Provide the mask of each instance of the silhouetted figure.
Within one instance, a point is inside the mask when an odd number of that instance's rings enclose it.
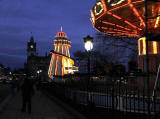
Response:
[[[38,81],[36,85],[36,89],[39,90],[40,90],[41,86],[41,81]]]
[[[16,80],[16,84],[17,92],[21,91],[20,90],[20,81],[18,80]]]
[[[15,94],[16,88],[16,77],[14,75],[11,82],[11,84],[12,96],[16,95]]]
[[[22,90],[22,110],[20,111],[25,112],[26,112],[26,106],[27,106],[29,114],[30,112],[31,114],[31,99],[34,94],[33,83],[33,81],[31,79],[25,78],[21,88]]]

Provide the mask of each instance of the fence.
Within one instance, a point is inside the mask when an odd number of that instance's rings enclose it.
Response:
[[[143,89],[140,90],[135,87],[133,89],[129,90],[127,86],[126,87],[118,85],[106,86],[102,86],[91,88],[88,91],[86,88],[82,87],[76,87],[70,84],[64,83],[52,83],[44,85],[43,84],[43,89],[47,90],[51,94],[53,94],[63,100],[66,100],[72,102],[72,104],[77,105],[82,105],[86,107],[89,105],[93,108],[97,109],[110,110],[108,113],[112,113],[112,118],[131,118],[129,119],[135,118],[133,119],[145,118],[147,117],[147,113],[148,99],[145,90]],[[156,119],[160,111],[160,99],[158,96],[154,96],[154,97],[149,99],[151,103],[150,103],[152,119],[153,117]]]

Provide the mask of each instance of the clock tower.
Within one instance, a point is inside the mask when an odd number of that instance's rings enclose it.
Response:
[[[30,40],[27,44],[27,55],[28,57],[33,56],[37,56],[36,47],[36,43],[34,42],[34,38],[35,37],[31,36]]]

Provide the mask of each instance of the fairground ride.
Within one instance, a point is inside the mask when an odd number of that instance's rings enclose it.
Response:
[[[137,37],[141,37],[138,41],[138,55],[139,53],[138,62],[138,67],[144,71],[145,67],[146,46],[145,30],[147,25],[148,34],[149,34],[148,52],[150,61],[149,64],[149,68],[150,72],[156,72],[158,68],[158,65],[160,61],[160,9],[160,2],[157,2],[149,0],[147,2],[147,7],[148,21],[146,26],[145,19],[145,0],[100,0],[102,1],[97,1],[93,8],[91,10],[91,21],[93,25],[94,28],[98,31],[102,33],[107,34],[114,36],[120,36]]]

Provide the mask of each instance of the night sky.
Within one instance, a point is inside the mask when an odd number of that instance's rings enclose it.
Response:
[[[63,26],[63,30],[71,41],[72,42],[70,50],[71,54],[77,50],[84,50],[83,42],[83,38],[88,34],[92,36],[96,33],[95,32],[90,21],[90,10],[95,4],[96,0],[0,0],[0,63],[4,64],[5,66],[9,66],[13,68],[19,68],[24,66],[24,62],[26,62],[26,58],[27,54],[26,51],[27,45],[27,41],[29,41],[32,32],[34,38],[37,43],[37,52],[41,55],[45,55],[45,52],[49,53],[49,50],[53,49],[53,41],[54,37],[60,30],[61,25]]]

